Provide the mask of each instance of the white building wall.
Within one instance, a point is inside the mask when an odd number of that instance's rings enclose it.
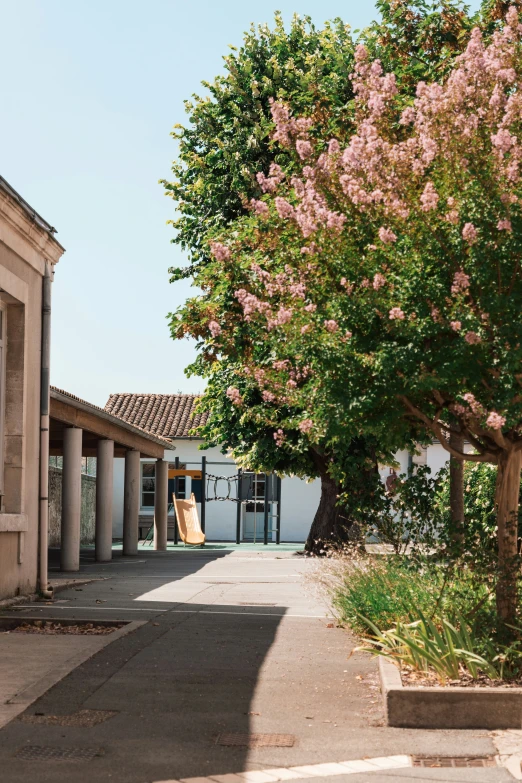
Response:
[[[281,542],[305,542],[320,500],[320,480],[313,480],[309,482],[295,477],[287,477],[282,480],[281,515]],[[202,451],[198,447],[201,441],[177,439],[175,443],[175,450],[166,452],[165,459],[172,463],[178,456],[181,464],[186,464],[187,469],[199,469],[203,454],[207,459],[207,475],[232,476],[238,472],[235,463],[216,447]],[[206,507],[206,533],[209,541],[235,541],[236,533],[236,502],[207,500]],[[124,459],[114,459],[113,538],[122,538],[123,532]],[[427,448],[426,461],[430,468],[434,477],[446,463],[450,455],[438,442]],[[408,452],[401,451],[395,456],[400,464],[399,473],[406,473],[408,469]],[[218,495],[227,495],[228,483],[220,480],[216,488]],[[151,509],[140,509],[140,516],[150,515],[152,521],[153,513]],[[191,487],[191,478],[186,478],[186,494],[190,497]],[[380,472],[384,481],[389,473],[389,468],[383,467]],[[236,497],[236,482],[231,485],[231,497]],[[259,522],[262,529],[262,513],[259,513]],[[210,487],[209,498],[213,496],[213,487]]]

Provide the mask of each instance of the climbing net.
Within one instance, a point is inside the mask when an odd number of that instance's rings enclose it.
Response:
[[[206,487],[206,493],[205,497],[206,501],[224,501],[241,502],[238,483],[240,478],[240,474],[236,474],[232,476],[219,476],[206,473],[207,482]],[[225,495],[218,494],[218,486],[219,482],[225,482],[227,486],[227,491]],[[232,496],[233,490],[235,491],[236,497]]]

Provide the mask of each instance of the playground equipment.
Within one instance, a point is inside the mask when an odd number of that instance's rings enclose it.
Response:
[[[197,509],[195,497],[194,493],[191,494],[190,500],[177,498],[174,492],[173,500],[179,534],[184,544],[195,545],[203,545],[205,541],[205,534],[202,532]]]
[[[209,462],[204,455],[200,463],[186,462],[181,468],[179,456],[175,458],[174,468],[168,470],[169,488],[169,495],[178,498],[178,502],[200,504],[200,517],[198,518],[196,504],[194,510],[199,532],[203,537],[203,543],[205,539],[206,503],[215,501],[236,503],[236,544],[241,544],[241,529],[255,544],[260,538],[266,546],[275,532],[276,543],[280,545],[281,527],[281,479],[273,474],[256,474],[240,470],[232,476],[216,475],[207,472],[207,465],[225,465],[230,468],[230,462]],[[191,477],[192,481],[198,481],[197,499],[193,492],[190,501],[179,499],[179,478]],[[178,543],[179,536],[185,542],[180,524],[173,525],[174,544]],[[152,524],[145,538],[145,542],[152,544],[153,534]],[[197,465],[198,469],[187,469],[187,465]],[[257,524],[261,516],[263,525]],[[174,506],[169,503],[169,513]],[[175,506],[177,520],[179,515]]]

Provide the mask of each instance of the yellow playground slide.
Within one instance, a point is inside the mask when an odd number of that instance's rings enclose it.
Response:
[[[180,537],[185,544],[194,545],[201,545],[205,543],[205,534],[202,532],[200,523],[194,493],[191,494],[190,500],[184,499],[177,499],[173,492],[173,498]]]

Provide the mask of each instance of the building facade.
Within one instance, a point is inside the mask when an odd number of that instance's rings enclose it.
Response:
[[[204,420],[195,409],[198,396],[178,394],[112,394],[104,408],[112,414],[147,431],[172,441],[172,449],[164,452],[172,475],[177,468],[195,471],[201,469],[204,456],[206,473],[205,532],[209,541],[235,541],[239,526],[239,539],[246,542],[259,542],[263,540],[265,520],[264,516],[265,476],[246,473],[238,483],[238,468],[233,459],[223,454],[219,448],[201,449],[203,441],[188,434]],[[281,542],[303,543],[306,539],[319,503],[321,489],[319,480],[306,481],[296,477],[286,477],[281,480],[280,496],[274,488],[270,493],[268,508],[269,542],[276,541],[279,520]],[[140,535],[143,539],[152,528],[154,516],[155,488],[155,466],[153,460],[142,460],[140,468]],[[115,460],[114,472],[113,535],[116,540],[122,537],[121,497],[123,493],[124,465],[122,460]],[[417,464],[427,464],[435,475],[446,464],[448,453],[436,442],[413,458]],[[185,498],[194,493],[201,519],[201,479],[189,476],[178,479],[178,495]],[[401,474],[407,472],[412,457],[406,451],[397,454]],[[174,539],[174,511],[169,508],[169,538]],[[174,478],[169,478],[169,499],[174,491]],[[242,502],[238,521],[237,508],[238,488]],[[381,475],[384,481],[390,469],[382,467]]]
[[[49,314],[44,307],[44,286],[53,276],[55,266],[65,250],[55,239],[55,230],[0,176],[0,564],[0,599],[34,592],[38,583],[39,555],[40,444],[42,352],[42,326]]]

